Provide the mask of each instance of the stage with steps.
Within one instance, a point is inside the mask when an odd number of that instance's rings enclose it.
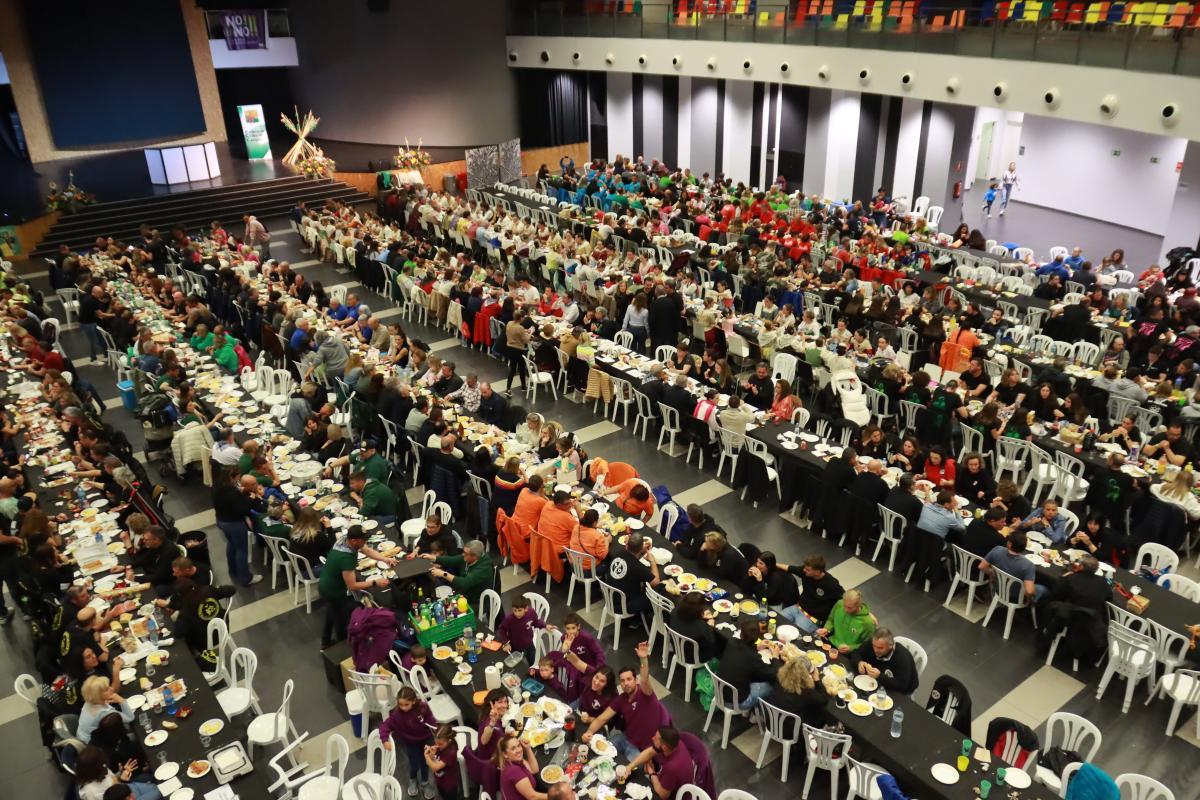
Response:
[[[331,199],[349,203],[369,201],[370,196],[341,182],[290,176],[186,192],[98,203],[72,215],[63,216],[31,254],[32,259],[53,255],[62,243],[74,250],[90,248],[98,236],[109,236],[128,243],[136,242],[139,227],[144,224],[157,229],[165,237],[172,226],[183,225],[190,233],[207,228],[216,219],[233,235],[241,235],[243,214],[250,213],[262,219],[285,215],[300,202],[319,204]]]

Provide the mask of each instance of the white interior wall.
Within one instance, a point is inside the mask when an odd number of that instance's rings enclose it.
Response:
[[[1016,158],[1019,183],[1014,200],[1140,229],[1160,235],[1164,234],[1175,200],[1179,176],[1175,165],[1184,159],[1187,140],[1087,124],[1027,115],[1022,124],[1021,147],[1024,153]]]
[[[930,197],[930,205],[946,207],[947,203],[946,188],[950,171],[951,154],[955,130],[955,121],[948,108],[940,104],[934,104],[930,115],[922,180],[921,194]]]
[[[716,152],[716,126],[718,103],[717,81],[713,80],[692,80],[692,87],[690,111],[691,149],[691,169],[698,178],[706,172],[715,176]]]
[[[692,123],[691,104],[692,92],[692,80],[690,76],[681,76],[679,80],[678,105],[678,165],[692,166],[692,150],[691,145]]]
[[[911,201],[915,200],[914,191],[917,155],[920,139],[923,101],[912,98],[904,98],[902,102],[900,126],[897,141],[894,176],[890,176],[891,182],[891,194],[895,197],[907,197]],[[884,185],[888,183],[888,176],[885,176]]]
[[[988,175],[999,176],[1004,170],[1009,162],[1016,160],[1019,152],[1020,136],[1024,113],[986,107],[976,108],[971,139],[971,148],[966,171],[965,188],[970,189],[974,183],[979,161],[985,159],[988,166]],[[990,152],[985,154],[980,152],[983,127],[988,122],[994,123],[992,145]]]
[[[1020,144],[1025,114],[1021,112],[1008,112],[1005,121],[1005,125],[1003,145],[1000,160],[994,163],[994,168],[1000,172],[1006,170],[1008,164],[1017,161],[1020,151]]]
[[[663,85],[661,76],[648,75],[644,77],[642,98],[643,108],[643,153],[648,163],[651,159],[662,159],[663,151]]]
[[[802,185],[804,193],[824,192],[826,169],[826,161],[830,108],[830,91],[814,89],[809,92],[808,116],[806,122],[806,136],[804,170]]]
[[[633,124],[632,73],[610,73],[606,80],[607,104],[608,156],[610,160],[616,155],[631,156],[633,148]]]
[[[723,123],[722,172],[736,183],[749,181],[751,156],[750,143],[752,139],[754,82],[750,81],[726,81]]]
[[[828,131],[826,146],[827,162],[824,175],[823,192],[828,198],[849,199],[852,193],[854,172],[857,150],[858,132],[861,110],[861,95],[857,92],[834,90],[831,95]]]
[[[1200,143],[1192,141],[1187,145],[1172,207],[1165,232],[1160,263],[1165,263],[1165,252],[1179,246],[1187,246],[1195,248],[1200,240]],[[1171,164],[1172,170],[1177,165]]]

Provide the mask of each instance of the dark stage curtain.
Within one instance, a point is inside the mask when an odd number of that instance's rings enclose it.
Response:
[[[526,147],[555,146],[580,142],[588,140],[587,119],[587,78],[585,73],[531,69],[518,71],[518,89],[522,145]]]

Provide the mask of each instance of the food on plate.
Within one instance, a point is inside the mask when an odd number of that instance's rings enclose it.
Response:
[[[759,613],[759,606],[758,602],[746,600],[741,603],[741,611],[746,614],[755,615]]]
[[[860,716],[866,716],[872,713],[872,708],[870,703],[861,699],[856,699],[849,702],[848,706],[851,712]]]
[[[890,709],[894,704],[894,699],[890,696],[881,697],[877,694],[872,694],[869,699],[869,701],[872,707],[885,711]]]
[[[521,716],[530,717],[536,715],[538,711],[538,708],[536,704],[531,702],[527,702],[522,705],[520,709]]]
[[[543,781],[548,784],[554,784],[562,780],[565,774],[561,766],[555,765],[550,765],[541,770],[541,776]]]
[[[695,585],[697,581],[697,577],[694,573],[680,573],[678,577],[681,584]]]
[[[187,770],[188,776],[193,778],[197,778],[207,774],[211,767],[207,760],[195,760],[190,763]]]
[[[706,578],[700,578],[692,582],[694,582],[697,589],[702,592],[707,592],[712,590],[715,586],[714,581]]]
[[[436,660],[444,660],[451,657],[453,654],[453,650],[446,646],[439,646],[434,649],[433,655]]]
[[[842,701],[850,702],[857,699],[857,693],[852,689],[846,688],[838,691],[837,695]]]
[[[823,652],[814,650],[806,652],[806,656],[815,667],[821,667],[827,662],[827,658]]]

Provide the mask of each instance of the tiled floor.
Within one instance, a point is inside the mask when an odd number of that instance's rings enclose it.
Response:
[[[737,542],[748,541],[775,552],[781,561],[794,564],[810,553],[821,553],[844,585],[858,587],[883,623],[925,646],[930,663],[916,697],[923,702],[936,675],[952,674],[967,685],[980,726],[994,716],[1011,716],[1042,727],[1049,714],[1062,709],[1086,716],[1100,727],[1105,737],[1097,761],[1111,773],[1141,772],[1164,780],[1180,800],[1200,796],[1194,787],[1200,775],[1200,751],[1192,716],[1185,713],[1175,737],[1163,736],[1169,706],[1161,701],[1144,707],[1145,691],[1140,687],[1129,714],[1119,712],[1123,681],[1115,680],[1102,701],[1094,698],[1099,671],[1085,664],[1077,676],[1046,665],[1034,652],[1029,621],[1016,620],[1010,641],[1003,641],[1001,620],[982,628],[983,603],[977,601],[968,620],[963,592],[945,609],[945,583],[929,594],[886,571],[886,554],[872,563],[870,550],[856,556],[809,532],[798,519],[763,502],[756,510],[741,500],[725,479],[715,479],[715,463],[702,471],[633,436],[621,426],[597,417],[589,406],[541,396],[535,408],[577,432],[590,453],[635,464],[652,484],[666,484],[680,503],[701,503]],[[310,760],[321,761],[324,740],[331,731],[346,734],[356,750],[350,772],[361,769],[363,754],[358,742],[348,735],[344,697],[327,683],[317,646],[322,618],[319,606],[311,616],[293,602],[283,585],[272,591],[269,580],[241,591],[233,615],[236,643],[254,648],[260,660],[256,685],[266,709],[279,702],[284,679],[292,677],[304,702],[292,703],[297,729],[311,735],[305,751]],[[11,691],[11,679],[28,668],[28,635],[19,622],[0,629],[0,668],[10,677],[0,687],[0,797],[60,798],[65,782],[38,743],[35,716]],[[720,714],[706,736],[712,750],[719,788],[741,787],[763,800],[797,797],[804,764],[799,749],[791,759],[788,786],[780,782],[780,747],[770,746],[762,770],[753,769],[762,738],[743,720],[734,720],[728,750],[720,751]],[[209,492],[202,485],[165,476],[168,509],[185,529],[208,529],[217,573],[224,573],[224,545],[213,521]],[[458,362],[460,373],[476,371],[483,380],[501,381],[506,366],[477,351],[463,348],[445,333],[408,324],[404,325]],[[700,732],[706,716],[696,701],[683,703],[683,678],[678,674],[666,701],[679,727]],[[350,283],[349,277],[294,250],[280,249],[304,265],[306,277],[329,286]],[[531,583],[526,571],[501,570],[503,593],[544,592],[544,582]],[[79,367],[105,398],[118,396],[111,371],[98,365]],[[115,401],[105,417],[140,443],[140,424]],[[568,612],[565,587],[551,588],[552,621],[558,622]],[[68,353],[76,358],[87,351],[80,333],[68,330],[63,337]],[[623,635],[621,653],[609,655],[615,664],[629,659],[636,636]],[[378,311],[389,307],[387,300],[356,287],[362,300]],[[599,596],[582,616],[594,628],[600,618]],[[817,780],[811,795],[828,797],[828,782]],[[651,659],[656,681],[667,681],[658,658]],[[410,504],[420,503],[420,488],[408,492]],[[296,244],[291,233],[282,233],[280,244]],[[577,591],[573,608],[583,609],[582,593]],[[277,220],[272,230],[286,230],[286,224]]]

